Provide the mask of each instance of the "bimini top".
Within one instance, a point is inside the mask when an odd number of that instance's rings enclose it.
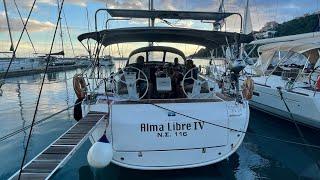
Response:
[[[130,57],[136,54],[143,52],[150,52],[157,51],[164,52],[168,52],[179,55],[180,56],[184,59],[182,60],[186,60],[185,54],[181,51],[177,49],[172,47],[160,46],[147,46],[149,47],[145,47],[139,48],[135,50],[130,53],[129,58],[130,60]]]
[[[213,31],[190,29],[183,28],[165,27],[133,27],[129,28],[110,29],[97,32],[86,33],[77,37],[80,42],[86,39],[93,39],[104,46],[108,46],[113,44],[131,42],[160,42],[177,43],[192,44],[204,46],[210,48],[216,48],[222,45],[231,44],[236,42],[241,43],[248,43],[253,40],[253,36],[236,33],[227,32]]]
[[[320,49],[320,38],[306,38],[304,39],[296,40],[294,41],[280,42],[268,44],[259,47],[258,49],[259,55],[260,53],[259,58],[255,65],[255,69],[259,71],[260,72],[265,72],[270,64],[275,60],[280,61],[285,61],[292,56],[295,57],[299,54],[303,55],[305,57],[300,60],[304,60],[303,61],[307,59],[312,65],[314,65],[318,62],[319,58],[319,54],[318,50]],[[274,56],[279,56],[277,52],[289,53],[286,58],[274,58]]]
[[[155,18],[162,19],[176,19],[197,20],[210,20],[219,21],[228,17],[232,15],[237,15],[242,16],[238,13],[232,13],[224,12],[226,13],[212,12],[205,12],[185,11],[173,11],[153,10],[155,11],[149,10],[138,10],[118,9],[107,9],[108,13],[113,17],[137,18],[146,18],[157,19]]]

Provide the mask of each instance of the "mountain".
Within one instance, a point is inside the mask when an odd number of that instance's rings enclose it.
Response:
[[[310,15],[308,14],[302,17],[296,18],[292,20],[280,24],[274,29],[276,32],[275,36],[278,37],[284,36],[293,35],[299,34],[312,32],[319,31],[319,13],[315,13]]]

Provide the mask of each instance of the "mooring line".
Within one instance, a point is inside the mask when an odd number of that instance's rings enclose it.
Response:
[[[290,144],[298,145],[302,146],[309,147],[320,150],[320,146],[306,143],[302,143],[294,141],[287,140],[273,137],[260,134],[252,132],[245,131],[237,129],[231,128],[217,124],[213,123],[203,120],[197,118],[181,113],[178,112],[164,107],[158,105],[153,103],[149,103],[149,104],[154,106],[168,111],[173,112],[182,116],[198,121],[208,124],[218,127],[241,133],[242,133],[259,137],[266,139],[277,141]]]
[[[28,148],[32,134],[33,129],[40,102],[40,100],[42,93],[43,88],[45,79],[47,73],[53,47],[55,40],[56,35],[60,20],[61,20],[61,14],[64,3],[64,0],[62,0],[61,5],[59,11],[58,18],[56,24],[54,33],[51,45],[50,51],[48,57],[45,71],[43,76],[41,85],[35,109],[31,125],[27,141],[26,146],[21,164],[19,173],[18,180],[20,180],[22,172],[22,171],[28,150]]]

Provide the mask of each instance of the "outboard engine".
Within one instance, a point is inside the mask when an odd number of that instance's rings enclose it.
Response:
[[[229,68],[231,72],[231,81],[235,82],[236,94],[237,98],[237,102],[242,103],[242,98],[239,92],[240,92],[239,81],[240,72],[246,67],[246,64],[244,60],[242,59],[235,59],[235,60],[230,62],[229,64]]]

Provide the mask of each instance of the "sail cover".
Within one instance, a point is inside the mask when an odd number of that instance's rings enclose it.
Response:
[[[146,18],[157,19],[155,18],[162,19],[178,19],[199,20],[210,20],[219,21],[228,17],[235,14],[240,15],[237,13],[232,13],[224,12],[226,13],[214,12],[205,12],[185,11],[168,11],[158,10],[154,11],[148,10],[138,10],[118,9],[107,9],[108,13],[113,17],[137,18]]]
[[[211,31],[192,29],[183,28],[163,27],[135,27],[131,28],[124,28],[104,30],[99,32],[86,33],[77,37],[80,42],[86,39],[93,39],[102,44],[106,46],[119,43],[136,42],[160,42],[177,43],[192,44],[204,46],[210,48],[216,48],[222,45],[230,44],[235,43],[248,43],[253,40],[253,36],[236,33],[225,32],[215,31]]]

